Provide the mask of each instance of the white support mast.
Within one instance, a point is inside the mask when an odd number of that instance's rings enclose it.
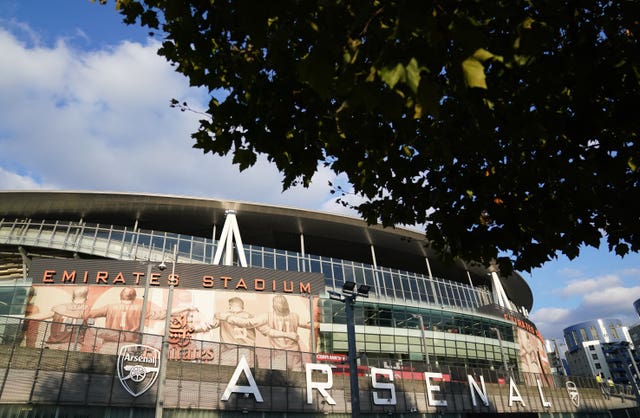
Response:
[[[504,290],[497,272],[497,266],[493,262],[488,269],[492,280],[492,287],[494,303],[495,303],[502,307],[507,309],[511,309],[511,305]]]
[[[235,210],[228,210],[224,212],[226,216],[217,249],[214,257],[213,264],[219,265],[224,253],[224,258],[223,265],[233,265],[233,256],[234,242],[238,255],[238,262],[241,267],[247,267],[247,263],[244,249],[237,221]]]

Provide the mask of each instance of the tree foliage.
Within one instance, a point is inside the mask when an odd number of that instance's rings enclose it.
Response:
[[[610,249],[620,255],[640,250],[638,110],[640,106],[639,1],[450,0],[446,1],[284,0],[267,2],[240,0],[117,0],[126,23],[146,25],[164,37],[160,53],[196,86],[225,91],[225,99],[212,97],[198,131],[193,134],[196,149],[221,155],[231,154],[241,170],[255,163],[257,154],[265,154],[282,173],[284,188],[301,183],[307,186],[320,163],[347,175],[356,195],[365,198],[356,208],[367,222],[393,225],[425,224],[429,244],[446,256],[486,262],[496,258],[503,270],[529,270],[562,253],[573,259],[583,245],[599,246],[604,235]]]

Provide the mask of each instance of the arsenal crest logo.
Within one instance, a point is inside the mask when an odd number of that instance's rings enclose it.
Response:
[[[142,395],[145,392],[154,384],[158,376],[160,364],[160,350],[146,345],[132,344],[132,345],[121,346],[117,360],[117,371],[120,382],[126,391],[135,397]]]
[[[570,381],[567,381],[565,386],[569,396],[569,398],[573,404],[577,407],[579,407],[580,401],[580,396],[577,387],[574,382]]]

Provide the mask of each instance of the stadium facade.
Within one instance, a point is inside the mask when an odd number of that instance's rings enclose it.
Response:
[[[491,416],[502,413],[517,416],[609,416],[612,399],[604,399],[592,378],[552,376],[542,337],[527,316],[534,302],[529,286],[518,273],[503,278],[498,271],[470,262],[443,263],[435,252],[427,248],[423,234],[409,230],[368,226],[358,219],[305,210],[239,202],[157,195],[51,191],[0,191],[0,416],[195,416],[301,416],[353,414],[356,407],[361,415]]]

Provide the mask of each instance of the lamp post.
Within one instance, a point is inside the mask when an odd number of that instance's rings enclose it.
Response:
[[[495,327],[490,327],[490,330],[494,331],[496,333],[498,340],[504,367],[505,371],[505,375],[509,374],[509,370],[506,356],[503,345],[502,338],[500,331]]]
[[[421,333],[421,347],[423,351],[425,358],[426,365],[430,365],[430,359],[426,345],[425,339],[424,324],[423,318],[422,315],[416,314],[411,314],[412,317],[418,319]]]
[[[141,310],[141,316],[139,330],[139,343],[141,344],[143,340],[145,321],[146,323],[146,312],[149,295],[150,279],[152,272],[153,263],[149,260],[147,264],[147,269],[145,277],[145,283],[144,292]]]
[[[177,248],[174,244],[171,275],[169,277],[169,288],[167,300],[167,305],[165,319],[164,333],[162,342],[160,367],[158,379],[158,390],[156,399],[155,418],[162,418],[166,385],[166,376],[168,364],[169,343],[171,316],[174,288],[175,268],[177,256]]]
[[[348,345],[348,357],[351,395],[351,417],[360,417],[360,404],[358,378],[357,361],[355,334],[355,327],[353,309],[357,297],[368,297],[370,286],[366,285],[358,285],[354,282],[346,281],[343,286],[341,292],[332,291],[328,291],[330,299],[339,301],[345,304]]]

